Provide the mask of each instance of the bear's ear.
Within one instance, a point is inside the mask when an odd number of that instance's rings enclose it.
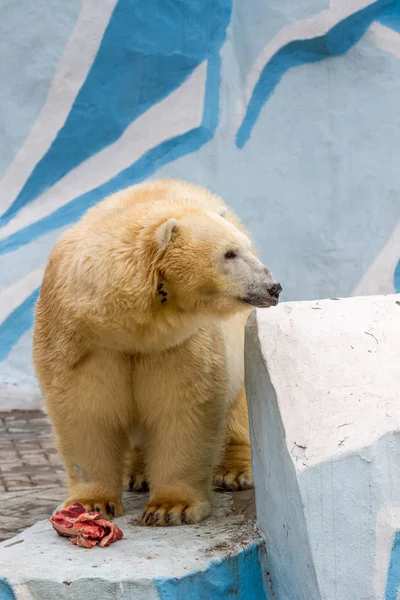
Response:
[[[159,248],[163,250],[166,248],[170,241],[173,241],[178,230],[178,223],[175,218],[171,218],[162,224],[158,229],[156,233],[156,238]]]
[[[217,210],[217,214],[222,217],[225,218],[226,218],[227,212],[228,210],[224,205]]]

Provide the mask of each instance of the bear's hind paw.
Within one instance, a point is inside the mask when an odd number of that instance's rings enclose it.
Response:
[[[230,471],[222,471],[216,474],[214,478],[214,484],[216,488],[226,490],[232,491],[236,491],[250,489],[254,487],[254,483],[253,478],[251,471],[242,471],[232,470]]]
[[[144,475],[145,474],[138,474],[136,475],[132,475],[130,476],[129,485],[129,491],[139,493],[144,493],[149,491],[149,487]]]

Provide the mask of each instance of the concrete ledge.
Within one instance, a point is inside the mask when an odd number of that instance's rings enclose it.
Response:
[[[58,537],[48,521],[42,521],[13,538],[0,544],[1,577],[8,579],[9,587],[0,588],[0,600],[9,600],[10,589],[18,600],[36,598],[43,600],[68,599],[131,598],[137,600],[185,600],[192,599],[266,600],[262,574],[265,557],[264,544],[254,524],[254,498],[252,490],[233,494],[215,494],[215,506],[212,516],[199,525],[167,528],[148,528],[135,525],[135,519],[139,517],[146,497],[128,494],[126,498],[127,514],[116,521],[124,533],[124,539],[104,549],[97,547],[89,550],[73,546],[67,539]]]
[[[400,587],[400,490],[400,295],[283,304],[274,309],[257,311],[249,319],[246,334],[246,384],[250,414],[258,523],[266,538],[269,568],[275,600],[397,600]]]

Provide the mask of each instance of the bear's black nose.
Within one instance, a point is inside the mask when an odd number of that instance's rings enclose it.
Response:
[[[280,293],[282,290],[281,284],[277,283],[268,288],[268,290],[269,294],[274,297],[278,298]]]

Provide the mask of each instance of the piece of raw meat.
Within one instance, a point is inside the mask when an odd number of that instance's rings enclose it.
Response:
[[[74,503],[65,509],[57,512],[49,519],[53,527],[60,536],[68,537],[72,543],[83,547],[90,548],[98,544],[103,548],[123,537],[123,533],[117,526],[102,518],[102,512],[87,512],[84,506],[78,503]]]
[[[56,530],[59,535],[64,536],[72,536],[76,535],[73,529],[76,519],[82,514],[86,513],[86,510],[84,506],[78,503],[75,503],[63,510],[60,510],[50,517],[50,521]]]

